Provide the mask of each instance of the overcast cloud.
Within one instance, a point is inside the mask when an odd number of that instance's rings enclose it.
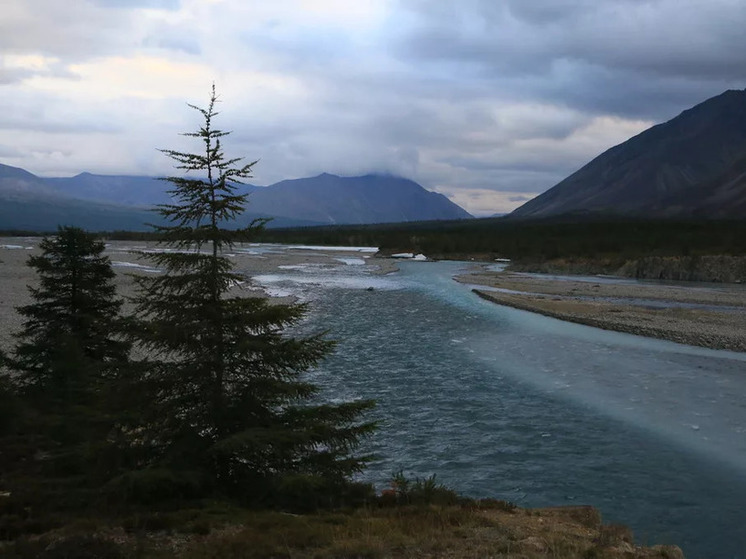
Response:
[[[184,103],[205,104],[214,81],[223,102],[218,124],[235,133],[225,140],[229,154],[260,160],[253,183],[262,184],[327,172],[346,175],[383,171],[404,175],[448,196],[477,216],[509,211],[551,186],[608,148],[728,88],[746,88],[746,0],[354,0],[3,0],[0,28],[0,161],[45,176],[69,176],[80,172],[170,175],[172,163],[155,148],[190,148],[178,133],[198,127],[198,115]]]

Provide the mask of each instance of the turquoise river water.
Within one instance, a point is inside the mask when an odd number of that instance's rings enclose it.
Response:
[[[335,354],[310,375],[330,399],[374,398],[379,403],[372,417],[381,421],[381,428],[364,446],[379,457],[363,476],[382,488],[395,470],[422,477],[435,473],[440,481],[466,495],[508,499],[524,507],[590,503],[600,509],[606,522],[627,524],[641,544],[676,543],[689,558],[746,558],[746,354],[707,350],[571,324],[483,301],[451,278],[468,264],[455,262],[402,262],[399,273],[375,277],[361,259],[339,259],[339,266],[297,266],[254,278],[269,289],[293,293],[312,304],[302,330],[328,330],[330,337],[339,341]]]

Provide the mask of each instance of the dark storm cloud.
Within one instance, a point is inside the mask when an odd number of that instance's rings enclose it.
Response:
[[[476,171],[507,172],[514,173],[535,173],[568,174],[575,170],[576,165],[572,162],[550,158],[539,160],[527,154],[522,158],[510,153],[509,160],[501,161],[493,156],[488,159],[482,159],[474,157],[449,157],[440,159],[439,161],[453,167],[468,169]]]
[[[231,154],[262,159],[257,167],[257,184],[321,173],[356,174],[374,171],[402,174],[453,198],[475,214],[507,211],[530,196],[546,190],[608,148],[726,89],[746,86],[746,0],[354,0],[295,0],[251,1],[159,0],[6,0],[0,23],[0,77],[0,99],[6,114],[0,120],[0,133],[20,154],[12,161],[33,171],[76,173],[82,171],[164,174],[170,169],[153,146],[169,146],[174,134],[191,129],[184,101],[201,105],[213,79],[225,101],[220,125],[237,132],[230,138]],[[70,155],[60,155],[59,145],[70,146]]]
[[[713,0],[706,2],[663,0],[587,0],[548,2],[465,0],[459,3],[422,1],[403,2],[410,14],[408,32],[398,38],[397,51],[402,59],[432,65],[446,64],[457,78],[492,81],[504,96],[531,96],[584,110],[644,118],[655,116],[667,118],[674,107],[679,110],[731,87],[738,87],[746,74],[746,32],[746,8],[741,1]]]
[[[534,24],[550,24],[565,21],[570,21],[585,12],[591,9],[597,4],[598,0],[555,0],[551,2],[533,2],[522,0],[510,0],[503,2],[508,8],[511,14],[518,19]],[[482,2],[484,9],[489,9],[490,5]],[[499,2],[493,2],[491,6],[500,6]],[[643,4],[648,0],[642,0]]]

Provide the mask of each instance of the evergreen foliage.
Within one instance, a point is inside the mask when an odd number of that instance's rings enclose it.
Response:
[[[47,499],[73,502],[77,492],[90,490],[112,474],[113,432],[123,427],[114,398],[129,375],[127,366],[130,344],[121,338],[119,313],[122,302],[115,297],[114,273],[107,257],[103,256],[104,244],[89,233],[75,227],[60,227],[56,236],[44,238],[39,244],[42,254],[29,258],[28,265],[37,270],[39,287],[29,287],[33,303],[16,309],[25,318],[22,330],[16,335],[18,342],[11,355],[4,358],[7,371],[0,380],[3,404],[13,411],[1,417],[3,442],[2,471],[7,478],[21,480],[14,491],[36,490]]]
[[[17,379],[24,391],[49,400],[44,403],[63,402],[80,390],[90,392],[98,388],[86,379],[88,363],[121,363],[126,360],[130,345],[117,337],[118,324],[116,320],[122,304],[115,296],[114,275],[108,257],[103,256],[104,243],[79,228],[61,226],[56,237],[44,238],[40,243],[41,255],[29,258],[28,265],[35,269],[39,278],[40,287],[29,287],[34,303],[16,309],[26,319],[11,364],[20,374]]]
[[[729,255],[746,255],[746,220],[647,220],[597,216],[577,217],[571,216],[563,219],[521,220],[506,218],[488,218],[447,222],[330,226],[287,229],[265,229],[260,236],[260,242],[296,244],[375,246],[385,253],[408,252],[422,252],[431,257],[462,259],[475,255],[510,258],[515,261],[540,261],[552,258],[607,258],[616,260],[620,266],[626,260],[648,256]]]
[[[367,458],[351,454],[362,438],[371,432],[375,425],[358,421],[359,415],[374,404],[367,400],[336,405],[311,403],[319,388],[303,380],[302,373],[319,362],[334,346],[321,336],[289,337],[283,330],[299,322],[307,308],[302,305],[270,304],[266,299],[236,295],[241,276],[235,273],[227,252],[235,243],[250,239],[263,227],[263,222],[252,222],[242,229],[228,228],[246,206],[248,196],[235,193],[241,180],[249,177],[255,162],[244,164],[224,156],[221,139],[229,133],[214,128],[217,98],[214,87],[207,109],[189,105],[203,116],[203,124],[198,131],[184,134],[198,139],[204,148],[199,154],[162,149],[186,175],[167,177],[174,203],[160,206],[158,211],[170,224],[155,227],[163,249],[144,256],[166,272],[160,275],[138,277],[135,339],[146,358],[140,362],[149,396],[141,442],[151,457],[148,467],[126,481],[134,495],[142,492],[143,485],[184,496],[213,494],[228,495],[252,504],[279,504],[348,487],[349,476],[363,468]],[[168,481],[172,489],[162,487]]]

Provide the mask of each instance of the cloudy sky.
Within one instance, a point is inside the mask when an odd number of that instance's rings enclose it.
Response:
[[[107,174],[171,174],[171,163],[156,148],[197,148],[177,134],[199,126],[199,116],[185,104],[205,105],[213,81],[221,97],[219,127],[234,131],[225,141],[227,154],[260,160],[253,182],[259,185],[326,172],[345,175],[384,171],[405,176],[448,196],[477,216],[510,210],[556,183],[606,149],[728,88],[746,88],[746,0],[52,0],[0,0],[0,163],[22,167],[40,176],[69,176],[84,171]]]

